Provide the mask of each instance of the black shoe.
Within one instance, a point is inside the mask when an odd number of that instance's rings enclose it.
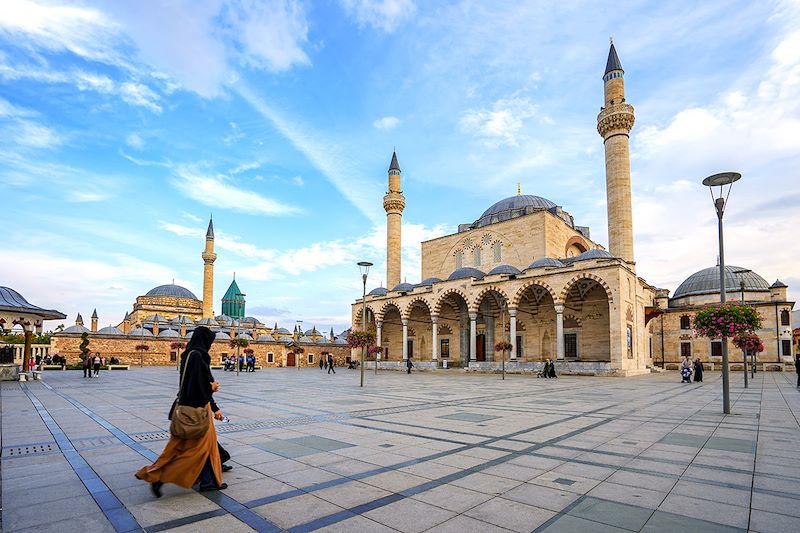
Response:
[[[219,485],[203,485],[201,484],[198,489],[200,493],[201,492],[223,490],[229,487],[228,486],[225,482]]]
[[[151,491],[156,498],[160,498],[162,495],[161,489],[163,485],[163,482],[158,481],[160,482],[154,482],[150,484],[151,490]]]
[[[223,464],[222,467],[222,471],[225,472],[231,471],[233,468],[233,466]]]

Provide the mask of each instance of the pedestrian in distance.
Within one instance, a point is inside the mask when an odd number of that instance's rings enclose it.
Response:
[[[88,377],[90,378],[92,377],[92,373],[93,357],[88,353],[83,360],[83,366],[84,378]]]
[[[554,363],[551,359],[549,362],[549,366],[548,377],[551,378],[557,378],[557,376]]]
[[[333,356],[330,352],[327,357],[327,366],[328,372],[326,373],[330,374],[331,372],[336,373],[334,367],[334,360]]]
[[[797,355],[795,362],[795,367],[797,375],[797,387],[800,387],[800,354]]]
[[[96,352],[93,358],[93,363],[94,375],[95,377],[99,377],[100,368],[102,363],[102,360],[99,352]]]
[[[323,369],[326,363],[325,362],[325,357],[320,357],[319,364],[320,370],[324,370]]]
[[[182,356],[182,367],[178,397],[173,405],[174,410],[170,438],[158,459],[151,465],[143,467],[136,474],[136,478],[149,482],[154,496],[161,497],[161,489],[164,483],[173,483],[185,488],[190,488],[197,482],[201,492],[228,488],[222,481],[222,466],[212,412],[213,393],[219,389],[219,383],[213,380],[210,368],[211,360],[208,351],[212,344],[216,334],[204,326],[200,326],[195,329]],[[174,435],[191,430],[199,435],[193,438],[184,438]]]
[[[704,369],[702,361],[698,357],[694,362],[693,369],[694,367],[694,382],[703,382],[703,371]]]
[[[413,367],[412,356],[409,355],[406,361],[407,370],[407,374],[410,374]]]
[[[692,365],[688,357],[685,357],[681,364],[680,372],[681,376],[681,383],[691,383]]]

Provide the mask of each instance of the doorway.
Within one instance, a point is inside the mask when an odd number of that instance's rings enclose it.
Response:
[[[476,361],[486,361],[486,338],[485,334],[478,334],[476,337]]]
[[[296,365],[295,354],[294,352],[291,352],[287,354],[287,367],[293,367]]]

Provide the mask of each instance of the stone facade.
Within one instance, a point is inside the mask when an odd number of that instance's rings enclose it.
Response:
[[[170,296],[150,296],[145,295],[137,297],[133,309],[129,315],[129,322],[133,325],[144,322],[147,316],[158,314],[167,319],[171,319],[180,316],[184,316],[193,320],[200,320],[203,316],[203,304],[200,300]],[[116,326],[123,330],[123,322]]]

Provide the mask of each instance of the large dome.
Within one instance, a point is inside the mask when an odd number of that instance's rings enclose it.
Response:
[[[506,198],[494,204],[485,211],[478,220],[476,224],[478,227],[510,219],[525,213],[531,210],[544,209],[551,209],[557,207],[555,203],[543,197],[532,195],[518,195]]]
[[[166,296],[182,298],[187,298],[197,300],[197,297],[190,291],[184,287],[173,284],[168,284],[155,287],[146,293],[146,296]]]
[[[696,272],[688,277],[676,290],[672,298],[719,293],[720,289],[720,278],[719,265]],[[766,280],[756,273],[748,269],[735,266],[725,266],[725,287],[727,293],[735,293],[741,290],[740,282],[744,282],[746,291],[769,291],[769,285]]]

